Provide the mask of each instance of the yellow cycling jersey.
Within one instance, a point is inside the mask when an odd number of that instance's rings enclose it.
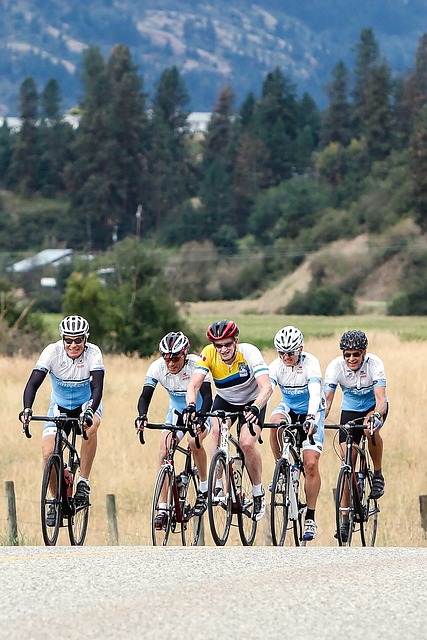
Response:
[[[206,373],[210,371],[217,390],[218,395],[231,404],[240,405],[253,402],[259,391],[256,379],[259,375],[268,374],[268,367],[259,349],[251,344],[243,343],[237,345],[236,358],[232,364],[228,365],[222,361],[218,352],[212,344],[206,346],[202,351],[196,365],[195,372]]]

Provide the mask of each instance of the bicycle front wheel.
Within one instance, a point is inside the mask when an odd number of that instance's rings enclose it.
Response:
[[[197,546],[201,528],[202,516],[193,516],[193,512],[197,496],[198,484],[198,477],[196,473],[191,473],[189,476],[189,481],[187,487],[185,499],[183,502],[183,520],[181,528],[182,542],[184,546],[190,545],[193,546]]]
[[[89,501],[83,505],[76,505],[74,498],[69,499],[70,512],[68,519],[68,532],[71,545],[76,546],[82,546],[85,541],[87,533],[89,516],[89,508],[90,506]],[[77,475],[75,472],[73,482],[73,495],[74,495],[77,483]]]
[[[62,523],[62,499],[61,495],[62,489],[62,464],[58,455],[52,454],[49,458],[45,466],[42,482],[41,499],[41,522],[43,539],[46,546],[55,546],[59,535],[59,530]]]
[[[212,458],[209,471],[208,482],[208,511],[211,533],[214,541],[217,546],[223,546],[225,545],[229,535],[232,517],[232,500],[230,490],[230,485],[229,472],[227,467],[225,455],[222,451],[217,451]]]
[[[354,527],[354,504],[353,485],[351,473],[348,468],[343,467],[340,471],[338,478],[336,493],[336,536],[339,546],[350,546],[351,544]]]
[[[174,477],[173,472],[169,466],[162,466],[157,477],[152,503],[151,517],[152,539],[153,545],[158,546],[166,546],[168,541],[172,526],[175,527],[175,509],[173,497],[173,485]]]
[[[257,521],[253,519],[254,503],[252,492],[252,483],[249,474],[245,465],[243,463],[242,471],[241,504],[241,509],[238,513],[238,525],[241,542],[245,546],[252,546],[255,539],[257,527]]]
[[[272,542],[274,546],[283,546],[285,541],[288,528],[289,508],[289,491],[288,491],[290,475],[290,465],[284,460],[279,460],[276,464],[271,489],[270,514],[270,519]]]
[[[363,546],[369,546],[373,547],[375,544],[377,533],[379,508],[377,500],[369,497],[372,489],[373,479],[373,473],[370,469],[367,473],[365,480],[365,495],[366,497],[362,506],[363,510],[363,522],[361,522],[361,540]]]

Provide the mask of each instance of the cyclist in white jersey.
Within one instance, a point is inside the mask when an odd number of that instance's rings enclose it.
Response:
[[[238,340],[239,330],[234,321],[222,320],[213,323],[207,330],[207,338],[211,343],[202,350],[187,391],[187,411],[190,416],[194,413],[196,397],[206,374],[211,373],[217,392],[212,409],[232,412],[243,411],[247,422],[241,428],[239,442],[245,457],[246,466],[253,485],[254,509],[253,518],[258,521],[265,515],[265,492],[262,485],[262,459],[257,445],[265,415],[265,408],[272,391],[268,373],[268,367],[259,349],[253,345],[246,343],[240,344]],[[219,427],[216,420],[213,420],[212,432],[216,446],[218,446]],[[248,427],[249,421],[255,433],[253,437]],[[207,491],[203,497],[207,500]]]
[[[333,402],[336,389],[340,385],[342,392],[341,415],[340,424],[359,418],[366,418],[362,423],[368,425],[368,417],[373,416],[375,420],[375,447],[372,441],[369,430],[364,431],[368,437],[368,445],[374,467],[373,487],[371,493],[371,498],[378,499],[383,495],[385,482],[382,472],[383,441],[379,431],[385,421],[388,411],[388,400],[386,394],[386,377],[383,362],[379,357],[371,353],[367,353],[368,340],[366,334],[360,330],[350,330],[343,334],[340,340],[340,348],[343,354],[330,361],[325,373],[326,417],[329,413]],[[355,442],[360,442],[361,432],[354,435]],[[345,434],[340,434],[340,443],[345,442]]]
[[[156,385],[161,384],[169,395],[170,401],[164,429],[161,434],[159,451],[158,470],[162,465],[167,452],[167,440],[170,435],[167,425],[183,425],[182,414],[186,406],[186,394],[189,382],[194,371],[198,356],[189,353],[190,344],[188,338],[181,332],[170,332],[162,338],[159,344],[159,350],[162,355],[149,365],[137,406],[139,415],[135,422],[137,428],[143,428],[147,421],[147,414]],[[196,447],[195,438],[189,437],[189,443],[198,471],[200,484],[194,510],[195,515],[200,516],[205,512],[205,501],[200,498],[201,494],[207,491],[207,456],[203,441],[209,432],[210,424],[206,421],[204,430],[198,429],[200,448]],[[197,408],[207,412],[211,408],[212,400],[212,393],[209,375],[204,377],[197,399]],[[155,528],[160,529],[165,525],[166,513],[166,496],[160,498],[159,511],[155,520]],[[179,441],[183,436],[183,432],[178,432]]]
[[[305,472],[305,487],[307,507],[303,540],[310,541],[315,538],[317,531],[315,519],[315,510],[321,484],[319,469],[319,459],[323,448],[324,432],[325,401],[322,385],[321,365],[315,356],[303,350],[304,340],[302,332],[290,324],[278,331],[273,340],[279,356],[270,364],[269,373],[273,388],[278,385],[281,392],[281,401],[271,414],[271,422],[276,423],[284,421],[290,424],[300,424],[299,436],[303,449],[303,461]],[[277,429],[270,429],[270,444],[275,460],[281,457]],[[309,436],[313,436],[314,444],[310,444]],[[305,429],[303,425],[311,425]]]
[[[89,324],[82,316],[66,316],[59,324],[60,340],[50,344],[42,351],[26,384],[23,395],[23,403],[24,409],[19,415],[21,422],[25,413],[31,414],[37,391],[49,373],[52,385],[51,400],[47,415],[54,416],[64,413],[74,418],[84,414],[84,427],[88,436],[87,440],[82,439],[80,477],[77,484],[75,497],[77,501],[83,504],[88,503],[90,492],[89,477],[97,449],[97,432],[101,421],[103,385],[105,372],[102,355],[99,347],[87,341],[89,334]],[[46,422],[43,429],[42,440],[42,452],[45,463],[53,452],[56,429],[55,423]],[[53,507],[53,519],[56,511]]]

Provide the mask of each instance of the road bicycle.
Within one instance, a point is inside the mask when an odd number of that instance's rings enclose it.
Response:
[[[337,430],[334,441],[334,449],[342,463],[338,477],[335,498],[336,520],[336,536],[339,546],[350,546],[352,542],[354,533],[359,532],[362,546],[374,546],[377,534],[379,509],[377,500],[370,497],[373,483],[373,474],[370,457],[367,447],[367,440],[366,429],[370,428],[372,438],[374,439],[373,425],[362,425],[357,423],[364,418],[360,418],[343,425],[325,425],[325,429],[333,429]],[[344,459],[335,444],[335,438],[340,430],[346,434]],[[363,434],[359,445],[353,442],[353,435],[356,430],[363,430]]]
[[[32,438],[29,426],[30,421],[40,421],[54,423],[57,428],[55,438],[54,450],[47,460],[43,473],[41,495],[41,524],[43,539],[46,546],[54,546],[57,542],[61,527],[67,526],[69,538],[71,545],[83,545],[87,534],[90,504],[89,500],[85,503],[76,502],[74,497],[75,487],[77,483],[77,473],[80,468],[80,457],[76,448],[77,436],[82,434],[84,439],[88,438],[83,425],[83,417],[70,417],[65,414],[61,414],[57,416],[24,416],[23,430],[27,438]]]
[[[149,423],[138,431],[141,444],[144,444],[144,428],[162,430],[166,429],[171,432],[168,440],[166,456],[158,473],[153,494],[151,513],[151,525],[152,543],[156,546],[167,546],[171,534],[181,534],[182,545],[198,546],[201,529],[202,517],[194,515],[194,508],[197,496],[199,481],[197,468],[194,464],[190,448],[180,446],[179,432],[194,435],[191,427]],[[175,467],[175,455],[177,451],[184,455],[184,463],[183,470],[177,474]],[[160,529],[156,528],[156,516],[164,514],[163,522]],[[198,441],[196,437],[196,444],[198,447]]]
[[[252,495],[252,482],[245,464],[245,458],[238,441],[242,425],[247,423],[243,412],[228,412],[220,410],[212,412],[204,413],[203,418],[211,417],[219,420],[220,430],[219,447],[213,456],[210,464],[208,478],[208,512],[210,528],[213,540],[217,546],[224,546],[227,542],[232,524],[233,515],[237,514],[237,524],[242,545],[251,546],[256,538],[257,521],[253,519],[254,507],[254,501]],[[237,438],[232,435],[230,431],[231,424],[237,419]]]
[[[286,543],[290,545],[305,546],[307,542],[302,540],[305,515],[307,507],[305,500],[305,491],[302,480],[305,479],[305,474],[301,451],[302,446],[300,429],[304,426],[300,424],[290,424],[282,420],[280,423],[264,423],[264,428],[277,428],[277,437],[280,444],[281,454],[275,465],[271,487],[270,512],[270,521],[272,541],[274,546],[282,546]],[[287,535],[288,531],[292,531],[292,535]]]

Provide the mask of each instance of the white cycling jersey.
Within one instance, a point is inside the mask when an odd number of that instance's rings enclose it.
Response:
[[[376,387],[386,387],[386,377],[383,362],[379,357],[371,353],[367,353],[360,367],[357,371],[352,371],[347,365],[345,360],[342,356],[338,356],[329,363],[325,373],[325,390],[335,391],[338,385],[341,387],[343,395],[341,409],[348,411],[364,412],[369,410],[376,403],[374,389]]]
[[[49,373],[52,384],[51,403],[70,410],[74,409],[88,401],[91,396],[90,380],[91,382],[91,372],[98,370],[104,371],[104,365],[101,351],[98,346],[87,342],[81,355],[75,359],[69,357],[63,345],[63,340],[48,345],[41,353],[33,369]]]
[[[177,417],[174,410],[182,413],[186,406],[186,394],[189,382],[199,358],[193,354],[189,354],[182,369],[176,374],[170,373],[163,357],[158,358],[149,365],[144,382],[144,386],[150,386],[155,389],[158,383],[162,385],[168,393],[170,400],[168,414],[165,423],[170,424],[176,424]],[[196,408],[200,409],[202,402],[201,394],[198,394]],[[209,382],[211,377],[207,374],[204,381]]]
[[[322,387],[322,377],[320,364],[318,359],[314,355],[303,351],[297,363],[293,366],[286,366],[279,356],[269,365],[269,375],[273,388],[278,385],[282,395],[282,401],[293,411],[297,414],[307,414],[316,415],[318,411],[325,408],[325,399]]]

